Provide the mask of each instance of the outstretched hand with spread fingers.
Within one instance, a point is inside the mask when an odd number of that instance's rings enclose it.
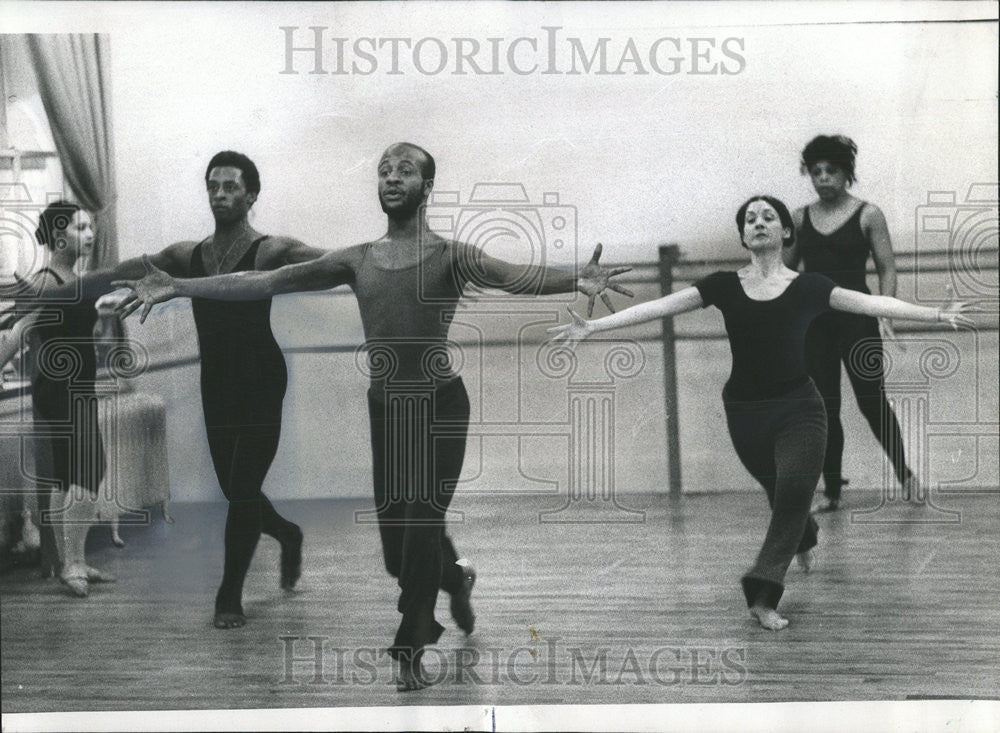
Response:
[[[115,311],[122,319],[126,318],[141,307],[140,323],[144,323],[152,308],[155,304],[169,300],[177,296],[174,280],[169,274],[153,265],[148,256],[144,254],[141,259],[146,273],[141,280],[125,280],[112,282],[112,286],[129,288],[133,291],[116,307]]]
[[[546,332],[556,334],[550,338],[550,342],[558,349],[573,351],[578,343],[588,337],[593,331],[591,324],[567,306],[567,310],[571,319],[570,323],[549,328]]]
[[[940,322],[947,323],[955,330],[959,330],[960,328],[969,329],[973,328],[974,322],[970,314],[982,310],[974,305],[967,303],[957,301],[954,296],[954,290],[950,284],[947,288],[948,298],[948,302],[940,308],[938,317]]]
[[[635,297],[633,292],[609,280],[614,277],[630,271],[631,267],[606,268],[600,265],[599,261],[603,248],[602,244],[598,243],[589,262],[580,273],[578,280],[578,290],[588,296],[588,303],[587,314],[588,318],[592,316],[596,297],[599,295],[610,312],[616,312],[606,291],[609,289],[629,297]]]

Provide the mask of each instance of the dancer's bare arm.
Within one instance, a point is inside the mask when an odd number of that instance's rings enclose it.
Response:
[[[37,311],[19,320],[11,329],[0,332],[0,371],[20,350],[23,344],[23,338],[25,333],[40,316],[40,312]]]
[[[611,313],[616,311],[606,291],[611,290],[633,298],[633,293],[611,279],[631,270],[631,267],[605,268],[598,263],[604,247],[598,243],[589,262],[579,273],[550,267],[517,265],[487,255],[480,250],[465,244],[456,244],[458,273],[465,280],[478,288],[494,288],[517,294],[545,295],[578,291],[588,296],[588,317],[592,314],[595,301],[599,295]]]
[[[548,329],[549,333],[555,333],[551,340],[563,347],[572,349],[580,341],[594,333],[621,328],[663,318],[676,316],[703,307],[704,303],[700,291],[693,286],[655,300],[638,304],[622,311],[602,318],[588,321],[584,319],[567,307],[572,321],[568,324]]]
[[[0,370],[22,349],[25,334],[40,318],[42,314],[40,307],[32,310],[25,310],[14,315],[9,321],[12,325],[0,333]],[[23,287],[28,288],[44,297],[50,288],[58,287],[59,283],[53,276],[45,272],[40,272],[28,281],[20,281]]]
[[[189,297],[231,301],[261,300],[285,293],[328,289],[351,282],[354,275],[354,262],[358,248],[350,248],[345,250],[331,251],[303,263],[286,265],[270,271],[249,271],[197,278],[175,278],[157,268],[150,262],[145,263],[145,275],[141,279],[116,282],[116,286],[132,288],[133,292],[116,309],[124,318],[142,306],[140,322],[144,322],[154,304],[180,297]]]
[[[941,322],[949,324],[953,329],[970,328],[975,324],[969,314],[975,310],[974,306],[952,300],[940,308],[917,305],[889,296],[867,294],[835,286],[830,295],[830,307],[837,310],[880,318],[896,318],[927,322]]]
[[[84,273],[82,276],[61,285],[47,284],[43,290],[26,293],[18,300],[64,300],[72,298],[95,299],[116,289],[115,282],[126,279],[141,278],[145,272],[143,261],[147,260],[157,268],[175,276],[187,275],[191,253],[197,242],[177,242],[156,253],[126,260],[113,267]]]

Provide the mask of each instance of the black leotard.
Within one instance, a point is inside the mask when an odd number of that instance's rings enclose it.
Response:
[[[803,221],[797,232],[797,246],[805,271],[824,275],[841,287],[865,293],[869,292],[865,282],[866,264],[871,251],[870,243],[861,228],[861,217],[865,204],[861,203],[849,219],[832,233],[824,235],[815,229],[811,222],[809,208],[803,209]]]
[[[764,301],[755,300],[746,295],[737,272],[717,272],[695,283],[705,306],[714,305],[722,311],[732,351],[732,368],[725,392],[727,398],[738,400],[768,399],[785,393],[808,382],[804,353],[804,344],[807,328],[815,317],[829,309],[829,298],[835,283],[820,275],[804,273],[796,277],[778,297]]]
[[[242,586],[261,532],[277,538],[284,549],[301,542],[301,533],[297,526],[280,516],[262,491],[262,485],[279,445],[283,399],[287,383],[287,371],[283,355],[273,335],[270,322],[271,299],[243,302],[225,302],[194,298],[192,304],[201,354],[201,390],[209,447],[220,486],[229,503],[225,534],[225,556],[223,577],[216,599],[216,613],[241,613]],[[233,271],[253,270],[261,237],[253,243]],[[206,276],[202,258],[202,244],[193,250],[189,273],[194,277]]]
[[[730,437],[742,464],[762,484],[772,510],[768,531],[754,564],[741,580],[748,607],[757,604],[775,608],[784,590],[784,575],[794,555],[811,549],[817,543],[817,525],[808,512],[820,474],[826,441],[826,422],[821,399],[806,373],[804,354],[806,332],[812,320],[829,309],[829,299],[835,283],[820,275],[803,273],[797,276],[778,297],[761,302],[748,297],[736,272],[717,272],[695,283],[706,306],[713,305],[723,311],[734,364],[723,394]]]
[[[842,485],[846,483],[842,476],[843,430],[840,418],[841,396],[841,362],[845,367],[862,413],[892,464],[898,480],[904,482],[913,474],[907,466],[899,423],[885,396],[882,371],[874,375],[868,365],[882,362],[882,344],[877,319],[867,316],[843,312],[832,312],[818,317],[809,330],[806,341],[807,368],[823,399],[827,414],[828,438],[823,472],[826,497],[839,500]],[[866,284],[866,271],[871,245],[861,227],[861,217],[866,204],[862,202],[852,216],[841,226],[829,235],[820,234],[812,225],[808,207],[804,208],[803,222],[797,234],[799,252],[806,272],[824,274],[841,287],[865,293],[870,292]]]
[[[206,425],[210,427],[240,426],[244,429],[269,424],[280,424],[282,402],[287,384],[287,370],[283,355],[274,337],[270,323],[271,300],[232,302],[193,298],[192,309],[197,329],[201,360],[201,386]],[[254,270],[256,255],[262,238],[253,243],[233,271]],[[190,267],[191,278],[207,276],[201,255],[202,243],[193,252]]]
[[[57,481],[63,491],[74,483],[96,493],[105,471],[105,459],[99,426],[94,384],[96,377],[96,362],[94,332],[97,316],[94,299],[62,304],[50,304],[41,308],[41,323],[32,329],[34,367],[31,382],[36,429],[47,434],[52,448],[52,474],[41,477]],[[64,281],[55,271],[45,268],[39,274],[48,273],[61,285]]]

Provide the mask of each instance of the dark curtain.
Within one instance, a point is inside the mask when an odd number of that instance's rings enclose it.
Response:
[[[78,202],[94,214],[96,241],[90,269],[112,266],[118,262],[118,250],[115,207],[116,199],[109,79],[110,54],[108,36],[100,34],[27,35],[28,48],[36,74],[39,90],[67,182]]]

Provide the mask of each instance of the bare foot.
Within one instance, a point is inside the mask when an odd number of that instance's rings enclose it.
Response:
[[[168,502],[164,501],[161,505],[161,510],[164,521],[168,524],[173,524],[174,520],[168,512]]]
[[[839,508],[840,503],[839,499],[832,499],[825,497],[823,497],[814,502],[811,508],[811,513],[825,513],[837,511]]]
[[[220,629],[224,629],[239,628],[245,626],[246,622],[246,618],[242,613],[226,612],[216,612],[214,619],[214,627]]]
[[[90,566],[86,566],[85,571],[87,580],[90,582],[105,583],[112,583],[116,582],[116,578],[113,574],[106,573]]]
[[[40,548],[41,542],[40,531],[31,519],[30,512],[26,511],[24,515],[22,531],[22,538],[19,544],[23,544],[24,551]]]
[[[750,614],[757,619],[761,626],[767,629],[776,631],[781,630],[787,627],[789,623],[788,619],[781,617],[774,609],[761,606],[754,606],[750,608]]]
[[[88,581],[85,570],[80,568],[71,568],[60,575],[60,582],[67,587],[70,592],[75,596],[80,598],[87,597],[89,593]]]
[[[113,545],[119,549],[124,548],[126,544],[117,531],[113,530],[111,534],[111,540]]]
[[[798,565],[804,572],[809,573],[816,563],[816,554],[814,550],[811,549],[806,551],[798,553],[794,556]]]

